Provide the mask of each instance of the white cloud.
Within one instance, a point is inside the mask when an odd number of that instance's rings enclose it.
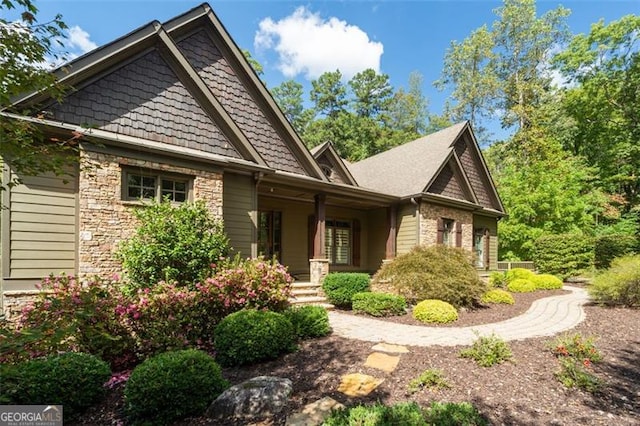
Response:
[[[370,40],[368,35],[358,27],[334,17],[325,20],[317,13],[313,13],[304,7],[299,7],[290,15],[276,22],[269,17],[262,20],[254,39],[255,49],[273,49],[278,55],[278,69],[287,77],[291,78],[302,73],[308,79],[315,79],[325,72],[339,69],[347,80],[364,69],[371,68],[378,72],[380,71],[380,59],[383,52],[383,44]]]
[[[71,48],[80,50],[82,54],[83,54],[96,48],[97,44],[90,40],[90,35],[83,29],[76,25],[72,27],[68,30],[68,47]]]

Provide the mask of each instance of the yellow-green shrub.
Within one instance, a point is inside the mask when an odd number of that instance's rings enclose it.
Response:
[[[504,304],[514,304],[515,302],[513,296],[508,292],[504,290],[500,289],[494,289],[488,291],[482,296],[481,300],[483,303]]]
[[[515,268],[509,270],[505,272],[505,276],[507,284],[517,279],[522,279],[529,280],[536,274],[532,271],[527,269],[521,268]]]
[[[413,317],[418,320],[425,323],[448,323],[457,320],[458,314],[455,308],[450,304],[441,300],[429,299],[421,302],[416,305],[413,310]]]
[[[530,292],[534,292],[536,289],[536,284],[528,279],[515,279],[507,285],[507,289],[512,292],[521,293]]]
[[[588,289],[591,296],[596,303],[615,305],[624,305],[634,307],[640,306],[640,255],[627,256],[613,260],[610,268],[601,274],[597,275],[593,283]]]
[[[537,289],[549,290],[556,289],[560,289],[563,287],[563,283],[560,279],[553,275],[549,274],[539,274],[541,275],[536,275],[530,279],[535,285]]]

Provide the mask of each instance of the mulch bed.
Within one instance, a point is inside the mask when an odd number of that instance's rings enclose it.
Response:
[[[397,369],[389,374],[362,366],[374,343],[350,340],[335,336],[303,342],[297,352],[284,356],[277,360],[243,368],[224,369],[223,375],[234,384],[259,375],[285,376],[293,381],[294,391],[286,411],[281,417],[264,421],[261,425],[284,425],[286,415],[300,410],[303,406],[324,396],[329,396],[347,405],[379,401],[388,404],[404,401],[415,401],[425,407],[434,401],[473,402],[492,424],[525,425],[640,425],[640,310],[586,306],[586,320],[570,332],[578,332],[586,336],[595,336],[597,345],[605,359],[594,367],[594,373],[607,384],[601,393],[594,395],[578,390],[566,389],[553,377],[559,363],[547,347],[552,338],[539,338],[510,342],[515,361],[488,368],[479,367],[472,360],[459,358],[458,354],[462,347],[410,347],[410,353],[402,355]],[[93,407],[84,415],[80,424],[95,425],[113,425],[122,421],[122,387],[111,392],[100,405]],[[385,378],[383,384],[366,398],[350,398],[336,391],[341,375],[358,372]],[[547,297],[551,292],[539,292],[532,295],[517,295],[516,304],[509,313],[470,312],[466,322],[453,325],[474,325],[480,321],[493,322],[506,319],[505,315],[516,315],[527,310],[535,296]],[[429,367],[442,370],[452,388],[440,390],[423,390],[412,395],[407,394],[407,384]],[[221,424],[200,417],[187,419],[177,424],[184,425]]]

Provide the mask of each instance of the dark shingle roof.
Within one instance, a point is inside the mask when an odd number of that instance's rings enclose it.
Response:
[[[427,185],[435,176],[453,151],[453,144],[467,124],[465,121],[376,155],[355,163],[348,164],[348,168],[360,186],[396,196],[407,196],[422,193]]]

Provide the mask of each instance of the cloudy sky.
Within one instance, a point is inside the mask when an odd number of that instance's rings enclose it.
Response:
[[[434,89],[432,84],[440,75],[444,55],[452,40],[463,40],[471,31],[484,24],[490,25],[495,19],[494,9],[500,6],[500,1],[481,0],[451,1],[442,0],[384,1],[349,0],[310,1],[304,2],[284,0],[273,1],[213,0],[209,3],[238,45],[249,50],[265,67],[264,79],[270,88],[287,79],[296,79],[309,88],[309,81],[328,71],[340,69],[347,78],[368,67],[389,74],[394,87],[405,86],[410,72],[416,70],[425,76],[424,92],[429,98],[431,112],[440,113],[447,95]],[[39,20],[43,22],[60,12],[69,27],[67,48],[72,58],[111,41],[153,20],[165,21],[198,5],[202,1],[172,0],[82,0],[35,0],[40,9]],[[640,1],[594,1],[562,1],[564,6],[572,10],[569,22],[572,32],[588,32],[590,24],[602,18],[607,22],[631,13],[640,13]],[[557,7],[558,1],[538,0],[538,9],[542,12]]]

